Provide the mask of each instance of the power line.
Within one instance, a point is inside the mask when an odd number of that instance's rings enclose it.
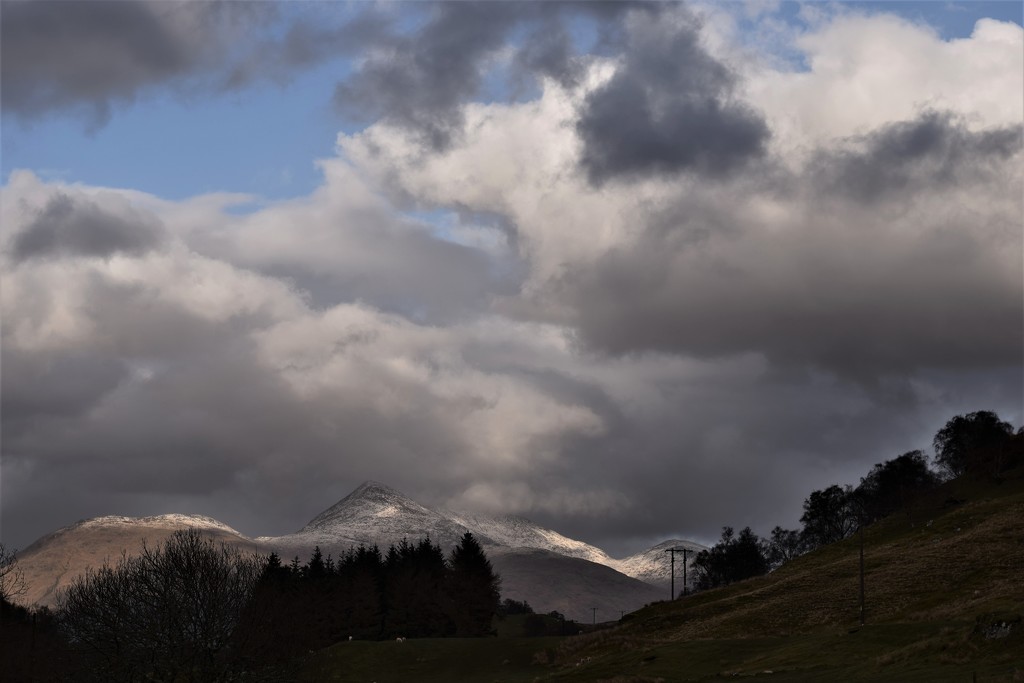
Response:
[[[675,579],[674,563],[675,553],[679,552],[683,553],[684,583],[684,593],[686,589],[686,558],[687,554],[690,550],[684,547],[675,547],[664,550],[671,554],[671,567],[670,571],[671,577],[671,599],[675,601],[676,597],[674,586],[674,577]]]

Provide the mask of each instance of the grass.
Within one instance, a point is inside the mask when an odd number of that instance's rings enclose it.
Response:
[[[407,683],[411,681],[422,683],[448,683],[452,681],[478,681],[482,683],[528,683],[550,672],[549,662],[560,638],[486,638],[464,639],[451,638],[447,639],[410,639],[403,643],[357,641],[340,643],[317,653],[302,664],[296,676],[301,681],[360,681],[382,683]]]
[[[855,537],[799,558],[772,574],[673,602],[657,603],[635,613],[617,628],[564,638],[501,638],[408,641],[404,643],[343,643],[309,657],[298,675],[301,680],[390,681],[601,681],[608,683],[702,681],[745,676],[774,681],[1024,681],[1024,478],[1020,468],[999,482],[952,481],[925,499],[865,530],[866,627],[859,624],[858,585],[859,538]],[[1004,638],[990,638],[993,624],[1018,621]],[[503,630],[505,637],[517,633],[512,623]]]

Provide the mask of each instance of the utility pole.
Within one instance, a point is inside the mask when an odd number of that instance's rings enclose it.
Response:
[[[674,580],[675,576],[674,567],[674,561],[675,553],[679,552],[683,553],[684,579],[684,592],[686,589],[686,556],[690,549],[683,547],[672,547],[664,551],[671,554],[671,568],[670,572],[671,576],[671,599],[675,601],[676,597],[674,586]]]
[[[596,625],[596,613],[597,607],[592,607],[593,615],[593,625],[597,626]]]
[[[684,547],[683,550],[683,562],[684,578],[683,589],[682,591],[684,595],[688,593],[687,572],[687,554],[690,550]]]
[[[865,623],[865,606],[864,561],[864,547],[863,518],[859,526],[859,538],[860,542],[859,557],[859,591],[860,613],[860,624],[862,627]]]

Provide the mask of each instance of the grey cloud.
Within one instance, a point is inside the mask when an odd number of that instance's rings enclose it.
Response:
[[[949,417],[983,403],[998,406],[997,412],[1017,424],[1022,391],[1016,376],[1001,370],[951,377],[922,372],[912,383],[898,379],[869,393],[862,386],[816,373],[779,372],[750,358],[708,367],[706,376],[688,379],[668,376],[656,382],[660,398],[658,410],[627,408],[623,420],[607,420],[609,430],[597,437],[573,436],[559,441],[560,458],[542,466],[522,480],[535,502],[515,511],[574,537],[590,540],[621,557],[673,536],[714,542],[722,525],[749,526],[766,535],[775,524],[796,528],[803,500],[812,490],[834,483],[855,485],[873,464],[916,448],[928,450],[932,437]],[[610,486],[625,505],[602,511],[548,508],[565,490],[605,492]],[[602,399],[617,383],[578,381],[574,399],[601,411]],[[466,473],[456,484],[465,485],[480,480]],[[939,385],[946,389],[936,396],[929,387]],[[629,405],[618,398],[617,411]]]
[[[858,200],[869,202],[887,198],[899,198],[918,188],[950,186],[965,180],[969,181],[987,170],[999,172],[991,166],[1003,161],[1021,149],[1024,129],[1020,126],[975,132],[969,130],[963,121],[948,113],[927,110],[916,120],[893,123],[852,141],[846,150],[820,152],[814,164],[815,176],[823,191],[848,195]]]
[[[576,86],[584,72],[584,65],[574,53],[571,37],[562,22],[556,17],[551,17],[542,26],[526,39],[517,52],[515,59],[516,64],[523,74],[541,74],[553,78],[566,87]]]
[[[580,163],[592,183],[599,184],[613,179],[648,176],[689,171],[708,176],[722,176],[763,155],[770,132],[762,117],[748,106],[731,97],[735,76],[701,47],[696,18],[681,26],[657,16],[636,14],[629,25],[623,62],[609,82],[587,96],[576,127],[584,145]]]
[[[236,33],[257,25],[272,6],[209,2],[57,1],[4,1],[0,48],[3,107],[27,120],[44,113],[66,109],[85,109],[94,125],[104,124],[114,103],[132,101],[144,88],[199,74],[214,67]]]
[[[268,272],[285,275],[314,295],[314,303],[323,307],[349,301],[365,301],[383,310],[398,313],[421,322],[446,323],[473,316],[486,309],[495,295],[516,293],[519,285],[517,273],[503,266],[500,259],[490,257],[480,250],[436,238],[422,231],[422,226],[411,227],[397,226],[391,229],[382,221],[369,226],[354,228],[354,257],[345,259],[339,268],[317,272],[297,264],[272,267]]]
[[[604,49],[612,45],[615,27],[624,15],[658,11],[656,3],[612,2],[588,3],[562,2],[461,2],[430,5],[426,25],[411,33],[402,33],[394,27],[387,30],[380,28],[366,60],[355,74],[338,84],[334,97],[336,106],[344,115],[363,121],[380,119],[416,132],[435,151],[446,149],[456,140],[463,123],[461,105],[484,88],[487,59],[504,46],[512,31],[524,28],[523,43],[516,49],[512,67],[518,79],[531,78],[540,73],[571,85],[581,73],[565,23],[568,19],[581,17],[597,22]]]
[[[344,489],[364,478],[382,478],[380,468],[408,473],[396,484],[408,486],[466,447],[448,434],[447,406],[435,403],[427,393],[414,398],[415,387],[387,386],[388,378],[369,375],[365,387],[339,387],[329,394],[303,399],[256,353],[250,336],[270,323],[252,318],[211,321],[171,303],[155,301],[138,287],[125,287],[95,279],[88,293],[87,319],[102,335],[71,350],[36,350],[22,347],[10,336],[4,337],[2,379],[4,451],[4,535],[7,540],[14,520],[22,537],[8,541],[21,546],[55,527],[92,514],[124,514],[107,502],[146,493],[153,499],[195,500],[227,492],[237,496],[225,521],[252,533],[285,533],[294,529]],[[417,415],[389,415],[367,400],[377,391],[396,391],[421,407]],[[69,489],[66,508],[60,492]]]
[[[44,416],[57,416],[68,418],[81,416],[99,400],[117,387],[127,374],[127,369],[119,359],[85,353],[27,352],[5,342],[0,353],[2,359],[4,391],[0,395],[0,410],[3,416],[5,437],[9,439],[23,430],[31,428],[31,420]]]
[[[785,365],[807,363],[866,380],[892,372],[903,373],[922,367],[1010,366],[1018,361],[1022,343],[1020,312],[1024,303],[1018,286],[986,271],[984,260],[960,260],[938,241],[921,248],[910,260],[889,263],[881,268],[860,268],[856,262],[875,257],[871,249],[840,255],[804,249],[792,242],[766,246],[762,255],[771,259],[791,258],[794,271],[816,262],[814,269],[786,281],[785,273],[759,273],[756,265],[747,261],[699,263],[699,257],[679,259],[682,248],[670,240],[653,239],[637,247],[608,257],[595,268],[576,274],[570,287],[582,337],[588,344],[615,353],[654,350],[708,357],[757,352]]]
[[[356,74],[338,85],[335,94],[335,103],[344,114],[366,119],[380,118],[419,131],[434,149],[446,148],[462,122],[458,107],[465,98],[477,92],[482,84],[481,59],[500,46],[525,5],[520,3],[486,3],[468,2],[431,5],[430,20],[420,32],[395,39],[395,43],[374,51]]]
[[[760,177],[737,180],[717,194],[679,192],[679,197],[634,218],[641,229],[635,242],[608,252],[595,263],[570,270],[544,294],[567,305],[585,346],[614,354],[654,351],[708,358],[755,352],[784,367],[808,365],[870,383],[888,375],[906,376],[925,369],[1017,368],[1024,339],[1021,264],[1005,257],[1022,249],[1020,231],[1012,227],[1024,210],[1010,183],[992,181],[1010,176],[1020,138],[1001,130],[973,134],[926,119],[923,134],[917,126],[895,126],[869,136],[876,153],[867,160],[823,151],[802,175],[790,177],[776,168]],[[885,210],[864,198],[862,187],[851,193],[846,185],[826,192],[821,177],[841,177],[868,164],[903,180],[898,211]],[[764,230],[755,213],[740,209],[751,196],[799,208],[782,231]],[[961,209],[959,197],[992,196],[991,212]],[[935,173],[918,171],[923,158]],[[823,170],[823,158],[838,160]],[[951,177],[938,180],[948,166]]]
[[[122,215],[108,211],[88,199],[59,194],[51,198],[30,224],[13,238],[11,246],[12,255],[17,260],[65,256],[107,257],[119,252],[137,255],[155,248],[163,240],[163,228],[154,218],[129,210]]]
[[[95,275],[69,306],[83,305],[85,338],[67,350],[54,335],[45,350],[17,340],[14,325],[59,305],[47,296],[61,285],[61,257],[147,253],[167,245],[156,225],[80,196],[56,199],[10,243],[21,262],[4,275],[8,287],[18,277],[19,301],[5,300],[2,388],[4,540],[20,546],[64,523],[95,514],[206,513],[251,534],[291,532],[367,478],[383,480],[428,503],[448,503],[476,483],[519,483],[530,495],[516,512],[623,553],[677,534],[713,542],[721,525],[794,525],[805,494],[830,483],[853,483],[874,463],[929,444],[936,430],[953,414],[987,407],[1020,424],[1021,274],[992,267],[995,249],[1021,251],[1019,231],[999,245],[989,239],[1000,216],[980,213],[978,225],[962,222],[966,210],[941,216],[945,195],[983,194],[1020,154],[1014,131],[968,132],[958,120],[938,116],[888,127],[820,153],[804,175],[790,176],[761,160],[758,180],[743,165],[759,153],[758,117],[730,100],[731,75],[701,50],[691,27],[677,32],[642,14],[670,11],[668,4],[633,15],[633,33],[620,22],[630,7],[591,2],[554,10],[535,2],[485,16],[467,5],[440,5],[421,30],[404,36],[385,15],[367,15],[366,43],[380,50],[350,82],[370,112],[398,93],[383,86],[440,87],[421,112],[399,110],[394,123],[421,128],[439,144],[456,134],[460,102],[485,87],[477,66],[518,27],[526,29],[516,68],[573,82],[576,56],[565,33],[542,34],[571,15],[595,17],[602,35],[592,51],[624,56],[620,73],[588,103],[589,122],[608,134],[584,139],[596,182],[693,170],[671,199],[635,214],[636,243],[579,268],[568,262],[565,279],[535,294],[573,315],[546,319],[575,326],[580,345],[530,344],[516,336],[508,319],[470,343],[468,329],[489,319],[492,293],[516,293],[519,273],[499,277],[494,270],[518,266],[410,228],[388,210],[325,218],[346,235],[295,233],[291,243],[308,238],[289,258],[244,250],[252,244],[201,242],[201,228],[188,232],[189,249],[222,263],[203,271],[209,293],[258,299],[262,277],[220,281],[231,268],[249,269],[308,289],[315,307],[356,299],[425,323],[396,352],[380,340],[363,348],[350,375],[321,388],[297,390],[255,347],[281,316],[316,317],[300,305],[249,309],[222,320],[216,305],[175,303],[176,281],[126,285],[103,281],[103,262],[73,263]],[[528,442],[529,465],[512,475],[461,428],[505,392],[577,408],[600,418],[601,434],[553,431]],[[167,67],[53,100],[46,107],[109,102],[204,67],[178,63],[168,47]],[[283,71],[349,49],[335,27],[310,24],[287,35]],[[751,138],[734,148],[710,139],[695,149],[680,141],[682,114],[703,119],[711,135],[731,125]],[[902,198],[937,208],[886,230],[897,211],[877,213],[878,204]],[[348,362],[327,331],[323,343],[310,342],[310,366]],[[763,227],[744,200],[753,194],[785,215],[785,225]],[[513,221],[453,207],[469,222],[501,228],[517,251]],[[613,117],[634,93],[645,117],[612,130]],[[633,156],[627,143],[649,144],[660,135],[673,150],[662,157]],[[275,237],[300,222],[286,210],[265,217]],[[619,494],[626,504],[588,507],[586,495]],[[233,76],[236,86],[264,76],[247,61]],[[919,239],[899,241],[895,231],[925,220]],[[383,55],[416,67],[407,83]],[[579,492],[582,504],[559,508],[551,498]],[[515,428],[527,430],[550,416],[526,414]],[[478,25],[463,56],[450,47]],[[286,342],[304,346],[306,329],[299,323]],[[881,189],[862,178],[876,171],[891,180]],[[232,217],[224,232],[252,238]],[[998,203],[1020,208],[1019,198],[996,197]],[[341,258],[313,259],[336,246]],[[267,253],[285,243],[269,239]]]
[[[242,229],[189,235],[189,246],[200,253],[237,264],[269,276],[285,280],[308,295],[311,305],[320,310],[340,303],[362,301],[384,311],[397,313],[421,323],[444,324],[472,317],[487,309],[496,295],[514,295],[520,287],[524,268],[513,249],[504,248],[492,253],[432,234],[430,225],[401,217],[380,208],[344,211],[314,220],[305,229],[313,246],[308,251],[299,244],[282,251],[276,241],[269,246],[258,245]],[[458,211],[454,226],[472,230],[478,225],[489,229],[496,218]],[[506,236],[511,233],[508,228],[502,228]],[[245,243],[235,242],[241,236]]]
[[[338,57],[350,57],[372,47],[380,49],[395,42],[393,19],[385,12],[371,5],[361,9],[354,17],[344,20],[344,13],[333,11],[339,3],[290,3],[289,12],[296,16],[282,35],[270,35],[257,41],[232,64],[223,77],[221,84],[224,89],[235,90],[266,79],[285,84],[297,72]]]

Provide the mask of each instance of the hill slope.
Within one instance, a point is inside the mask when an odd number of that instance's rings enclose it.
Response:
[[[197,528],[216,542],[232,545],[245,552],[255,552],[257,548],[255,543],[230,527],[209,517],[194,515],[169,514],[142,518],[111,516],[88,519],[60,529],[37,540],[18,555],[19,568],[25,573],[27,591],[17,599],[24,604],[53,605],[58,590],[67,586],[89,567],[98,568],[105,562],[116,563],[125,551],[133,555],[145,541],[151,547],[160,545],[177,530],[190,527]]]
[[[1012,683],[1024,678],[1024,473],[1017,470],[1000,483],[953,481],[912,507],[871,526],[864,535],[868,624],[859,626],[858,585],[859,538],[855,537],[798,558],[773,574],[669,602],[657,603],[625,617],[618,627],[560,639],[478,639],[414,642],[404,651],[393,643],[338,644],[297,663],[294,679],[312,681],[329,679],[433,682],[460,680],[661,683],[744,677],[782,681],[893,681],[927,683],[975,681]],[[531,658],[524,643],[535,643]]]
[[[620,675],[664,676],[671,669],[678,673],[668,680],[702,680],[703,674],[679,678],[678,667],[694,657],[708,667],[705,674],[788,670],[792,676],[780,680],[969,680],[973,672],[990,672],[996,681],[1024,678],[1024,470],[1016,470],[998,484],[968,480],[951,482],[911,507],[867,528],[864,533],[866,626],[859,627],[859,537],[853,537],[798,558],[772,574],[641,610],[616,629],[568,641],[562,646],[559,661],[565,666],[589,658],[583,672],[564,672],[566,680],[589,680]]]

